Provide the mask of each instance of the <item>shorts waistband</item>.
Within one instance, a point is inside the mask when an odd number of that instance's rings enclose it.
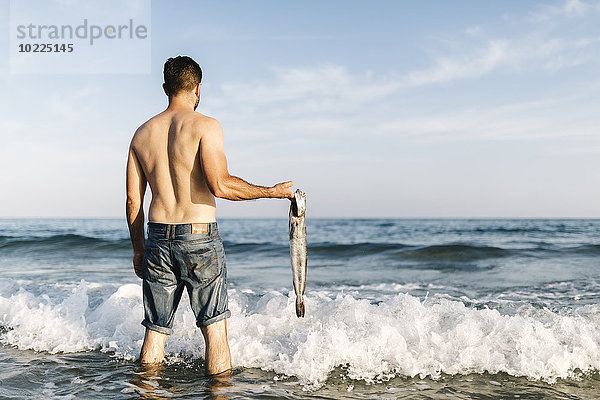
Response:
[[[148,222],[148,233],[152,232],[153,233],[164,234],[166,238],[174,238],[175,235],[192,234],[202,234],[211,236],[218,233],[217,222],[203,223],[186,223],[170,224],[151,222]]]

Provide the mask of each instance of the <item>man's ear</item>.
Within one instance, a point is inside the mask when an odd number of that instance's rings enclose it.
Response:
[[[199,96],[200,86],[201,88],[202,83],[199,83],[196,87],[195,91],[195,95],[198,96]]]
[[[165,93],[169,98],[169,94],[167,88],[166,83],[162,83],[164,84],[162,86]]]

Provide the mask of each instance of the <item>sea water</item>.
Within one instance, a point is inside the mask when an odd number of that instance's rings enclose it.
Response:
[[[185,294],[174,321],[174,331],[167,341],[165,366],[145,370],[136,364],[144,333],[141,285],[131,266],[132,252],[124,219],[0,219],[0,397],[5,398],[271,398],[396,398],[407,399],[436,398],[493,399],[502,398],[553,399],[600,398],[600,220],[439,220],[311,219],[307,221],[309,253],[305,319],[296,317],[285,219],[223,219],[218,221],[227,256],[230,317],[228,321],[229,339],[234,370],[230,379],[217,381],[204,375],[204,343]]]

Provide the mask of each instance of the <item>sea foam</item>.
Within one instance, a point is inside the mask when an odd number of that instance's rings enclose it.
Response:
[[[321,385],[336,366],[344,367],[348,378],[373,382],[400,375],[438,378],[441,374],[496,373],[500,372],[552,382],[559,378],[576,378],[582,373],[600,369],[600,306],[587,306],[561,313],[525,306],[513,315],[502,315],[498,310],[469,308],[461,302],[437,297],[422,299],[403,293],[384,295],[379,303],[360,298],[360,292],[342,294],[316,290],[306,296],[306,318],[295,317],[293,292],[270,291],[259,293],[230,289],[230,308],[233,316],[228,320],[230,345],[234,367],[258,367],[280,375],[295,376],[305,385]],[[24,349],[53,353],[98,350],[126,359],[136,359],[143,338],[141,287],[135,284],[123,285],[107,294],[99,301],[91,301],[93,284],[82,282],[67,295],[57,300],[44,295],[36,296],[23,289],[0,296],[0,339],[2,343]],[[175,318],[174,332],[167,342],[167,355],[203,358],[204,344],[200,330],[196,326],[185,295]]]

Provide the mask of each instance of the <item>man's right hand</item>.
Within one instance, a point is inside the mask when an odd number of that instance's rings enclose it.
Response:
[[[278,183],[272,187],[273,191],[273,198],[284,198],[293,199],[294,197],[294,192],[289,188],[293,185],[293,181],[288,181],[286,182]]]
[[[142,273],[142,268],[144,253],[144,251],[134,251],[133,260],[133,262],[134,270],[137,276],[141,279],[143,278]]]

